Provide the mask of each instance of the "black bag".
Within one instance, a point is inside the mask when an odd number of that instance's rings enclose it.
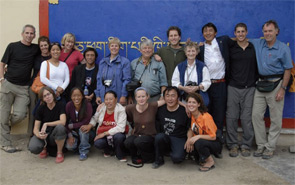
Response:
[[[261,92],[271,92],[277,87],[281,80],[280,78],[279,80],[278,80],[274,82],[265,80],[259,81],[256,83],[256,89]]]
[[[133,80],[127,84],[126,85],[126,90],[129,92],[133,92],[139,87],[141,87],[141,81],[140,81],[136,79]]]
[[[143,74],[147,68],[147,66],[146,66],[141,75],[139,79],[140,80],[134,79],[135,72],[139,63],[141,59],[141,57],[140,57],[137,62],[134,72],[134,74],[132,78],[134,80],[132,80],[127,84],[126,85],[126,89],[129,93],[133,93],[139,86],[140,88],[142,83],[141,79],[143,75]]]

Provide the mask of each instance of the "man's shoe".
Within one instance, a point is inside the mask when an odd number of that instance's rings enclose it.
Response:
[[[258,148],[253,154],[254,157],[261,157],[264,151],[264,148]]]
[[[241,155],[244,157],[249,157],[250,155],[251,154],[249,149],[242,148],[241,151]]]
[[[155,161],[152,165],[153,170],[154,169],[157,169],[158,168],[164,164],[164,161]]]
[[[262,159],[269,159],[273,157],[273,151],[271,151],[267,149],[265,150],[264,151],[262,155]]]
[[[79,157],[79,160],[82,161],[86,160],[88,158],[87,154],[83,153],[81,153]]]
[[[21,149],[17,147],[9,146],[1,146],[1,149],[8,153],[13,153],[19,151],[21,151]]]
[[[237,157],[239,155],[238,148],[236,145],[235,147],[231,148],[229,152],[229,156],[232,157]]]
[[[133,166],[131,167],[139,168],[143,167],[144,164],[143,163],[142,159],[132,159],[132,163],[127,163],[128,166]]]

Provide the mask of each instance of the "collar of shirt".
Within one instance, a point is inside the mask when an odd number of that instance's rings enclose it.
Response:
[[[277,39],[272,47],[270,47],[268,46],[266,40],[264,39],[263,47],[270,49],[274,49],[278,50],[279,48],[279,44]]]

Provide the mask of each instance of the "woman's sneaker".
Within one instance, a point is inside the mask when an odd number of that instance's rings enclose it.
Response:
[[[86,160],[88,158],[87,154],[81,153],[79,157],[79,160],[82,161]]]

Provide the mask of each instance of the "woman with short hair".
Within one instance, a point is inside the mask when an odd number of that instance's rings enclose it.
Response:
[[[63,148],[65,142],[66,136],[66,130],[65,126],[66,122],[66,116],[63,104],[59,102],[56,102],[56,96],[53,90],[49,87],[43,87],[39,93],[39,98],[43,103],[38,107],[35,118],[35,123],[33,132],[34,136],[30,140],[28,149],[35,154],[39,154],[39,158],[46,158],[48,154],[52,156],[56,156],[56,163],[60,163],[64,161]]]
[[[132,166],[139,167],[143,165],[143,163],[153,163],[155,158],[154,147],[154,138],[157,132],[155,127],[156,115],[159,106],[164,105],[165,101],[161,100],[154,102],[148,102],[149,96],[147,89],[143,87],[140,87],[135,90],[134,95],[135,93],[136,104],[131,104],[126,106],[127,120],[133,124],[133,129],[131,135],[126,139],[124,143],[126,148],[130,151],[132,162]]]
[[[118,98],[117,100],[120,104],[125,105],[127,104],[127,97],[128,93],[126,89],[126,85],[130,82],[131,78],[130,61],[124,57],[119,54],[120,46],[120,40],[116,37],[110,39],[108,46],[111,54],[99,61],[99,69],[97,77],[97,86],[95,91],[97,104],[104,102],[104,96],[107,91],[111,90],[117,93]]]

